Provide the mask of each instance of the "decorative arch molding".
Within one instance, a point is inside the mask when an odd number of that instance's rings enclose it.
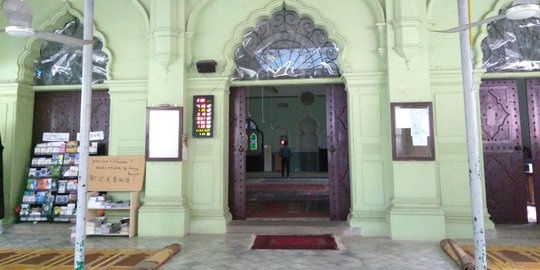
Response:
[[[25,84],[32,85],[34,72],[33,62],[39,55],[40,48],[43,43],[43,41],[35,37],[32,37],[27,39],[23,53],[17,58],[18,67],[17,82]],[[83,21],[83,17],[82,13],[72,7],[69,1],[66,1],[64,7],[57,12],[46,21],[40,25],[37,29],[45,31],[53,31],[61,27],[69,20],[74,17],[76,17],[81,21]],[[112,52],[108,49],[106,36],[98,30],[97,24],[94,24],[94,36],[98,38],[102,41],[103,45],[102,51],[106,53],[109,58],[109,62],[107,65],[107,80],[112,80],[112,68],[114,60]]]
[[[150,21],[148,12],[145,7],[141,4],[140,0],[132,0],[131,3],[139,13],[143,19],[146,30],[146,32],[149,32],[150,30]]]
[[[426,8],[427,14],[431,14],[432,13],[432,9],[433,9],[435,5],[434,2],[436,2],[436,0],[428,0],[426,6]]]
[[[199,0],[194,6],[189,14],[186,24],[185,28],[187,33],[188,32],[194,32],[194,28],[197,21],[200,13],[209,1],[210,0]]]
[[[386,24],[386,15],[385,10],[381,3],[380,2],[376,0],[371,0],[373,1],[369,1],[369,3],[372,7],[375,15],[376,17],[376,23],[377,25],[382,24]]]
[[[345,73],[350,71],[350,69],[342,57],[346,50],[346,40],[334,32],[335,26],[329,21],[322,18],[315,9],[306,7],[297,1],[295,0],[275,0],[269,4],[264,8],[253,11],[246,22],[245,21],[236,27],[233,37],[226,45],[224,52],[226,64],[222,76],[230,76],[235,68],[234,52],[242,42],[245,33],[254,29],[258,22],[263,19],[268,19],[276,12],[283,8],[283,4],[290,10],[298,13],[300,17],[308,17],[313,20],[316,26],[326,31],[329,39],[337,44],[341,51],[337,60],[341,72]]]
[[[199,0],[194,6],[189,14],[185,27],[185,42],[186,46],[185,51],[185,66],[188,67],[192,65],[193,61],[193,56],[192,47],[193,40],[196,36],[194,29],[200,13],[209,1],[210,0]]]
[[[387,23],[385,8],[378,0],[373,0],[368,2],[371,5],[373,13],[374,13],[376,17],[376,21],[375,24],[378,32],[379,38],[379,46],[378,51],[381,56],[382,56],[385,51],[386,46],[387,48],[386,39],[386,33],[385,35]]]
[[[475,36],[473,45],[472,49],[474,58],[473,59],[473,64],[475,69],[480,69],[485,70],[482,68],[483,58],[483,53],[481,48],[481,44],[484,39],[487,38],[488,34],[487,28],[487,24],[483,24],[476,28],[478,32]],[[483,16],[479,19],[484,19],[490,17],[498,15],[500,10],[505,8],[513,2],[509,0],[498,0],[492,7],[490,11],[489,11]]]

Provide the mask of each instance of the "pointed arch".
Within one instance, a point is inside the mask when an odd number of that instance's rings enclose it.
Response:
[[[23,53],[17,58],[18,66],[17,82],[25,84],[32,85],[34,73],[33,64],[34,60],[38,58],[43,41],[35,37],[32,37],[27,40]],[[56,29],[62,28],[65,23],[74,17],[75,17],[82,21],[83,17],[82,13],[72,7],[70,2],[66,1],[66,3],[62,9],[60,9],[46,21],[36,28],[45,31],[53,31]],[[112,52],[108,49],[106,37],[101,32],[97,30],[98,26],[94,23],[94,36],[100,39],[103,44],[102,51],[106,53],[109,58],[109,62],[107,66],[107,73],[106,75],[108,80],[112,79],[112,73],[111,69],[113,60]]]
[[[141,0],[132,0],[131,2],[132,4],[139,13],[143,19],[146,31],[149,32],[150,30],[150,21],[148,12],[141,2],[139,1]]]
[[[481,46],[482,41],[488,36],[487,25],[489,24],[483,24],[477,27],[478,32],[473,40],[474,41],[472,49],[473,51],[473,64],[476,69],[483,69],[482,65],[483,61],[483,54]],[[501,9],[506,9],[512,2],[508,0],[499,0],[492,6],[491,10],[486,13],[486,14],[480,18],[483,19],[498,15]]]
[[[337,44],[341,51],[338,55],[337,60],[338,65],[342,73],[350,72],[350,69],[343,58],[346,48],[344,39],[337,34],[334,30],[336,27],[328,20],[322,18],[315,9],[304,6],[296,0],[275,0],[269,4],[264,8],[253,11],[248,19],[236,27],[233,37],[226,45],[224,53],[226,62],[224,71],[221,76],[227,77],[231,75],[235,67],[234,52],[242,43],[244,35],[247,32],[252,31],[259,21],[270,18],[273,14],[283,8],[284,4],[288,10],[296,12],[301,17],[305,17],[309,18],[315,23],[315,27],[320,28],[326,32],[329,40],[331,40]]]
[[[186,38],[185,45],[186,43],[185,52],[185,66],[188,67],[192,65],[193,61],[193,53],[192,46],[193,40],[196,34],[194,29],[200,13],[209,1],[210,0],[199,0],[195,5],[190,12],[185,26]]]

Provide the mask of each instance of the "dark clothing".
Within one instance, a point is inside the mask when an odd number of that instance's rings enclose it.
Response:
[[[280,149],[279,153],[281,157],[281,163],[282,167],[281,174],[282,177],[285,177],[285,169],[286,171],[286,177],[289,177],[290,167],[290,158],[292,154],[290,149],[287,145],[283,145]]]
[[[281,174],[282,177],[285,177],[285,170],[287,171],[286,173],[286,177],[289,177],[290,165],[290,158],[288,158],[282,157],[281,162],[282,169]]]
[[[280,148],[279,152],[281,157],[288,158],[292,157],[291,156],[291,152],[290,148],[286,145],[284,145]]]

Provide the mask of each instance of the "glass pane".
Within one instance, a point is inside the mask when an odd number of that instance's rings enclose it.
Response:
[[[393,160],[434,160],[435,158],[433,134],[432,109],[431,103],[425,102],[420,102],[416,103],[391,103],[391,111],[393,146]]]
[[[74,85],[81,84],[82,80],[82,46],[71,46],[55,42],[45,41],[41,47],[40,52],[40,57],[34,61],[34,85]],[[103,83],[106,78],[106,68],[109,58],[102,50],[103,45],[101,41],[94,37],[93,53],[92,57],[93,61],[93,66],[92,83],[95,84]],[[55,33],[78,38],[82,38],[83,34],[83,26],[77,18],[75,18],[65,24],[64,28],[54,31]]]
[[[258,23],[254,30],[244,34],[243,45],[236,50],[235,54],[236,68],[233,75],[233,80],[259,80],[283,78],[339,77],[339,71],[336,61],[339,50],[336,44],[328,40],[327,33],[323,30],[315,27],[314,22],[308,18],[299,18],[297,13],[284,8],[271,16],[270,20],[263,20]]]
[[[514,20],[502,19],[494,22],[488,25],[488,36],[482,41],[481,46],[483,53],[483,66],[489,72],[529,71],[540,70],[540,48],[537,46],[540,39],[540,18],[535,17],[523,20]]]

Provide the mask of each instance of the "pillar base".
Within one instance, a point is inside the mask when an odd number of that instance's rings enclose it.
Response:
[[[158,198],[145,198],[144,206],[140,208],[139,212],[138,227],[138,236],[186,236],[189,232],[189,226],[190,210],[188,206],[183,204],[183,201],[181,197],[162,197]]]

